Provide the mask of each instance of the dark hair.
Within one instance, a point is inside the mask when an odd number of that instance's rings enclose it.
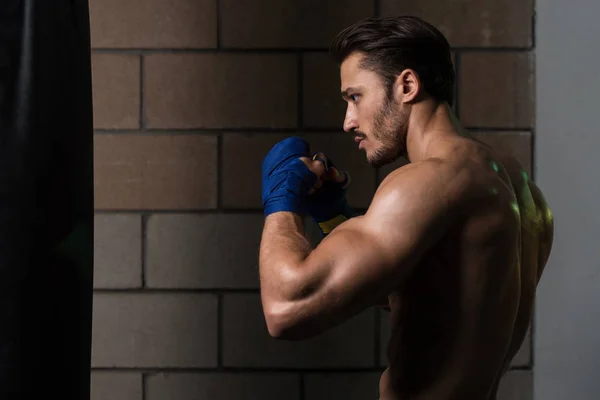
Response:
[[[360,67],[376,72],[382,77],[385,84],[388,96],[391,96],[392,88],[399,74],[406,69],[413,69],[417,74],[427,93],[439,101],[446,101],[452,106],[455,75],[448,41],[440,31],[430,24],[417,17],[409,16],[399,16],[380,18],[368,18],[358,22],[340,32],[333,41],[330,51],[337,62],[341,64],[348,56],[355,52],[363,53],[365,57]]]

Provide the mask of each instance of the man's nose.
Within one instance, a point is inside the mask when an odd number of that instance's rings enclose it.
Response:
[[[353,112],[352,112],[348,110],[346,113],[344,121],[343,128],[345,132],[350,132],[355,129],[359,127],[358,126],[357,120]]]

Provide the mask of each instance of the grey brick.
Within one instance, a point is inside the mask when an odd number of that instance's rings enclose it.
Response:
[[[148,376],[147,383],[146,400],[276,400],[299,400],[299,376],[292,374],[273,373],[239,374],[225,373],[221,374],[211,373],[176,373],[162,374]]]
[[[345,115],[346,105],[341,96],[340,70],[338,66],[327,53],[307,53],[303,55],[303,122],[305,127],[330,127],[342,129]]]
[[[238,54],[230,53],[208,54],[190,54],[153,54],[145,57],[144,94],[147,123],[146,127],[170,129],[249,127],[292,128],[297,126],[298,76],[297,69],[298,65],[297,56],[288,54]]]
[[[464,126],[482,128],[515,128],[528,129],[535,125],[535,56],[533,52],[472,52],[462,53],[459,71],[458,71],[460,86],[457,100],[460,104],[460,120]]]
[[[91,400],[143,400],[142,388],[143,384],[141,373],[129,372],[92,371],[91,376]]]
[[[94,255],[94,287],[115,289],[128,288],[139,288],[142,284],[142,265],[141,260],[142,232],[140,215],[106,214],[96,214],[95,218]]]
[[[223,362],[226,367],[270,367],[293,368],[361,368],[374,366],[374,317],[373,310],[368,310],[338,326],[316,337],[303,341],[285,341],[272,339],[268,334],[259,295],[249,294],[232,294],[224,296],[223,309]]]
[[[109,134],[97,133],[94,137],[94,184],[95,206],[97,210],[185,210],[214,209],[217,205],[217,135],[192,134],[157,133],[149,135],[144,133],[121,133]]]
[[[212,214],[202,215],[178,214],[176,215],[154,215],[150,217],[147,229],[147,286],[155,288],[258,288],[258,255],[263,223],[263,214]]]
[[[359,19],[372,16],[374,12],[374,5],[373,1],[357,0],[290,0],[286,1],[272,0],[221,0],[222,42],[224,47],[265,48],[317,47],[327,48],[337,33]]]
[[[217,43],[217,0],[146,0],[142,2],[137,0],[90,0],[90,19],[91,41],[93,47],[123,48],[215,48]]]
[[[140,125],[139,117],[140,101],[140,57],[136,55],[122,54],[101,54],[92,54],[93,102],[93,113],[94,129],[138,129]]]
[[[200,294],[153,294],[124,293],[120,294],[95,294],[94,299],[92,367],[213,367],[217,365],[217,300],[215,296]]]
[[[381,12],[383,16],[408,15],[414,15],[424,19],[438,28],[445,35],[452,46],[459,47],[509,47],[530,46],[532,42],[532,22],[533,0],[456,0],[452,1],[438,0],[417,1],[411,0],[381,0]]]
[[[390,338],[390,333],[389,329],[390,325],[389,313],[387,312],[381,311],[381,326],[380,333],[381,337],[380,360],[380,366],[387,366],[388,361],[387,359],[386,350],[387,344]],[[530,365],[531,357],[531,342],[530,331],[529,331],[520,349],[513,359],[511,365],[513,367],[525,367]]]
[[[509,371],[505,376],[502,382],[499,390],[497,400],[533,400],[533,371]]]
[[[345,373],[341,374],[337,373],[332,374],[328,373],[322,374],[308,374],[305,378],[305,400],[330,400],[334,399],[355,400],[373,400],[379,398],[379,381],[382,374],[373,372],[375,373]]]

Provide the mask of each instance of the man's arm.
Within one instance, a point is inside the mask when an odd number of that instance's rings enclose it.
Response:
[[[262,304],[269,331],[273,337],[297,339],[313,336],[348,319],[365,309],[378,303],[382,297],[402,285],[424,252],[443,234],[451,219],[452,210],[458,203],[460,188],[456,175],[440,162],[427,161],[408,166],[388,176],[379,188],[366,214],[347,221],[338,227],[313,250],[305,236],[300,216],[289,212],[281,212],[270,215],[266,218],[260,250],[260,271]]]

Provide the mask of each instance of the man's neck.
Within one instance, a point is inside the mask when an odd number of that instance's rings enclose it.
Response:
[[[432,143],[440,139],[459,135],[461,128],[456,116],[447,103],[441,103],[437,104],[432,101],[428,101],[415,105],[411,113],[407,135],[407,150],[409,162],[417,162],[432,156]]]

